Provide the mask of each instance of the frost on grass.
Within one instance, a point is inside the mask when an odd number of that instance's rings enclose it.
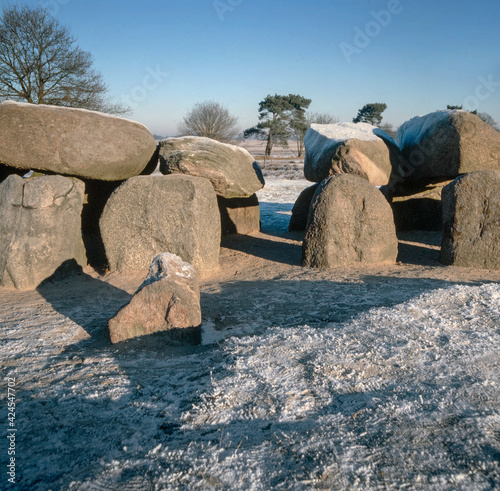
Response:
[[[7,370],[18,377],[20,391],[18,400],[20,445],[19,478],[23,489],[115,489],[126,485],[142,489],[305,489],[493,489],[500,480],[500,409],[498,348],[500,339],[500,284],[456,286],[423,294],[400,305],[369,310],[347,322],[323,324],[319,327],[270,327],[263,335],[229,339],[200,353],[169,355],[159,352],[97,350],[77,359],[57,350],[49,354],[44,340],[42,354],[36,354],[36,339],[30,339],[31,354],[22,347],[23,327],[10,327],[11,336],[19,340],[4,340],[0,350],[5,361],[23,355],[23,362]]]

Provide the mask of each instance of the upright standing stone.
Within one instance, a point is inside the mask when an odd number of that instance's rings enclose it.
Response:
[[[248,198],[225,198],[217,196],[219,208],[221,216],[221,227],[222,235],[233,234],[248,234],[253,232],[260,231],[260,212],[259,201],[255,194]]]
[[[442,264],[469,267],[475,267],[487,269],[500,269],[500,170],[485,170],[470,173],[456,179],[445,187],[442,193],[443,215],[443,235],[441,253],[441,260]]]
[[[81,216],[84,193],[84,184],[77,179],[60,176],[46,176],[28,179],[24,179],[16,175],[11,175],[0,184],[0,285],[7,287],[22,288],[34,288],[57,271],[61,274],[70,273],[72,268],[87,265],[81,230]]]
[[[221,233],[219,212],[216,195],[210,181],[202,178],[182,175],[168,176],[140,176],[129,179],[116,189],[107,202],[100,220],[100,228],[110,271],[127,271],[147,269],[155,256],[164,252],[169,252],[177,255],[192,265],[200,276],[207,275],[218,268]]]
[[[307,229],[303,244],[303,257],[302,264],[309,267],[328,268],[355,263],[374,263],[395,262],[398,250],[398,244],[391,207],[380,191],[363,178],[347,174],[342,174],[324,180],[318,187],[313,198],[309,214]]]
[[[314,195],[319,184],[314,184],[301,192],[296,201],[293,207],[288,229],[289,232],[296,231],[301,231],[306,229],[310,206]]]

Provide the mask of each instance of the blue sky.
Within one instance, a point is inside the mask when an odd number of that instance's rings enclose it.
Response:
[[[215,99],[238,117],[242,129],[252,126],[258,121],[258,103],[268,94],[298,93],[313,100],[309,110],[329,113],[341,120],[350,121],[365,103],[384,102],[388,105],[383,121],[398,126],[411,117],[444,108],[449,104],[464,104],[468,108],[490,113],[500,123],[500,0],[281,0],[115,0],[29,0],[24,3],[47,5],[59,21],[69,27],[81,48],[93,54],[96,68],[102,73],[114,99],[127,103],[134,108],[131,118],[145,124],[154,134],[175,135],[177,124],[195,103]]]

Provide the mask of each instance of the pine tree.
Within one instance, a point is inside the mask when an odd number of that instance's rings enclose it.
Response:
[[[353,120],[354,123],[364,122],[372,124],[374,126],[380,125],[383,118],[382,113],[386,110],[387,106],[385,103],[372,103],[364,105],[358,112],[358,114]]]

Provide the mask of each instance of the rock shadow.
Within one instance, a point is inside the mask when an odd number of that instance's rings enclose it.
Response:
[[[398,255],[397,260],[405,264],[409,264],[425,266],[441,266],[440,260],[439,262],[442,232],[416,230],[411,230],[407,231],[399,231],[397,235],[399,240],[398,249]]]
[[[62,264],[53,275],[45,280],[37,287],[37,291],[50,303],[55,310],[80,326],[95,340],[105,344],[110,343],[107,331],[107,323],[118,311],[122,307],[132,299],[131,294],[108,283],[95,278],[83,272],[82,268],[74,269],[72,276],[67,276],[65,272],[70,268],[75,268],[75,264],[67,264],[75,261],[71,260]]]
[[[267,234],[260,234],[260,236],[250,235],[230,235],[222,237],[221,246],[230,249],[238,251],[267,260],[290,265],[300,265],[301,261],[302,249],[301,245],[287,242],[275,241],[265,238]]]

